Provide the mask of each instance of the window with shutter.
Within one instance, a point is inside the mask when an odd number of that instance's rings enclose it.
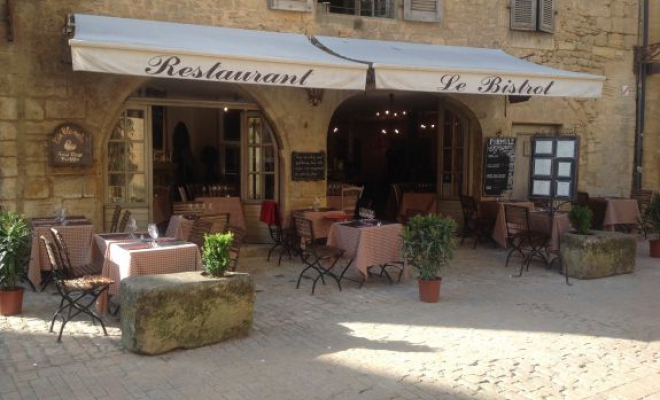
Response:
[[[285,10],[289,11],[306,12],[312,12],[312,0],[268,0],[268,5],[270,9]]]
[[[538,30],[543,32],[554,33],[554,0],[540,0],[539,7]]]
[[[537,0],[511,0],[511,30],[518,30],[535,31],[537,28]]]
[[[443,0],[404,0],[404,20],[410,21],[429,22],[438,22],[441,20],[443,5]]]

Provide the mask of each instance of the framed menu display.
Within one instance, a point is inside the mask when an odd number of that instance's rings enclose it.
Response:
[[[578,157],[579,149],[579,138],[575,136],[535,136],[531,138],[532,152],[530,159],[530,174],[529,197],[533,199],[547,199],[572,200],[576,194]]]

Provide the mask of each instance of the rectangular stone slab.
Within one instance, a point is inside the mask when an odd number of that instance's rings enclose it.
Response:
[[[560,250],[564,267],[568,272],[569,276],[579,279],[591,279],[634,272],[636,264],[636,249],[637,243],[635,235],[604,231],[592,231],[590,235],[580,235],[573,233],[567,233],[561,236]]]
[[[159,354],[179,348],[194,348],[219,342],[232,338],[246,336],[251,328],[253,317],[255,294],[255,286],[249,274],[228,272],[225,277],[217,278],[202,275],[200,271],[169,274],[132,276],[121,281],[121,313],[122,341],[125,348],[130,351],[145,354]]]

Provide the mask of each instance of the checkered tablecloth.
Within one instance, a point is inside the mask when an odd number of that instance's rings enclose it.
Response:
[[[558,252],[560,244],[560,237],[570,229],[570,224],[568,214],[564,212],[557,212],[551,217],[548,212],[530,212],[529,219],[530,229],[533,231],[546,233],[550,235],[550,245],[549,249],[554,252]]]
[[[328,237],[332,224],[338,221],[335,219],[329,219],[325,216],[333,217],[334,216],[345,216],[346,212],[339,210],[318,211],[308,210],[295,210],[291,213],[293,217],[299,217],[311,220],[315,238],[324,238]]]
[[[399,210],[399,217],[400,221],[405,221],[406,210],[419,210],[425,212],[436,212],[436,198],[438,196],[434,193],[405,193],[404,192]]]
[[[400,235],[402,229],[402,225],[398,223],[366,227],[354,227],[341,223],[334,223],[331,228],[328,237],[327,244],[345,250],[344,256],[353,260],[353,265],[362,273],[365,278],[368,276],[368,267],[380,265],[402,260],[401,252],[402,246],[402,239]]]
[[[499,203],[487,202],[488,204],[481,203],[483,204],[479,206],[486,211],[485,205],[492,206],[496,209],[495,223],[492,234],[493,240],[502,246],[503,248],[507,248],[507,232],[505,216],[504,204],[510,204],[528,208],[530,211],[534,209],[534,203],[530,202],[519,202],[511,203],[499,202]],[[480,216],[487,217],[492,217],[492,215],[486,215],[484,213]],[[488,207],[490,213],[490,206],[489,208]]]
[[[131,242],[109,242],[103,266],[103,274],[116,282],[110,286],[109,295],[118,294],[121,280],[133,275],[163,274],[190,271],[201,269],[201,254],[196,244],[178,241],[174,242],[166,242],[154,248],[148,243],[133,241]]]
[[[166,233],[166,237],[172,237],[176,238],[180,240],[187,240],[191,231],[193,223],[193,220],[187,219],[180,215],[173,215],[170,219]]]
[[[74,266],[89,264],[91,261],[92,251],[92,241],[94,230],[93,225],[87,220],[74,220],[68,221],[66,225],[58,224],[52,221],[45,219],[35,219],[32,223],[33,235],[30,265],[29,264],[28,276],[31,282],[36,286],[41,283],[41,270],[48,271],[51,267],[45,247],[39,238],[42,235],[51,241],[54,241],[49,228],[53,227],[59,231],[67,245],[71,261]]]

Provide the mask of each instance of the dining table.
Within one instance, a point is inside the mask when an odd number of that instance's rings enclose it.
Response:
[[[215,196],[217,197],[196,197],[195,201],[199,203],[203,203],[207,208],[209,214],[229,213],[230,217],[229,224],[232,226],[237,227],[245,231],[246,227],[244,212],[242,203],[240,197]]]
[[[344,257],[350,259],[349,264],[358,270],[363,282],[367,280],[370,267],[402,262],[402,241],[401,232],[403,227],[401,223],[383,221],[379,224],[371,222],[363,222],[359,221],[338,222],[332,225],[327,240],[327,245],[339,248],[344,250]],[[409,276],[408,267],[405,266],[403,276],[406,280]]]
[[[28,279],[36,286],[41,285],[41,271],[50,271],[51,267],[45,247],[43,243],[40,239],[42,235],[52,241],[53,239],[50,229],[55,228],[60,233],[66,244],[69,251],[70,260],[73,266],[90,264],[91,260],[92,252],[91,252],[94,228],[90,220],[83,216],[70,216],[62,220],[59,220],[53,217],[33,218],[30,221],[33,233],[31,251],[31,257],[28,269]]]
[[[108,295],[120,295],[120,281],[129,277],[137,275],[148,275],[174,273],[199,270],[202,266],[202,262],[200,250],[197,245],[170,237],[163,237],[156,240],[146,239],[100,237],[96,236],[95,244],[99,247],[98,251],[104,253],[102,271],[102,275],[113,280],[107,292],[98,299],[97,310],[104,313],[107,311]]]
[[[351,217],[344,212],[345,211],[325,208],[322,208],[317,210],[309,209],[292,210],[292,217],[296,217],[309,219],[312,223],[312,230],[313,228],[315,238],[327,238],[333,223],[346,220]]]
[[[186,217],[182,215],[172,215],[170,218],[167,229],[165,235],[167,237],[172,237],[176,238],[180,240],[187,240],[190,234],[194,220]]]
[[[401,202],[398,213],[399,221],[405,221],[405,218],[407,210],[418,210],[424,212],[436,212],[436,205],[437,193],[428,193],[406,192],[403,193]]]
[[[507,232],[504,207],[505,204],[510,204],[525,207],[532,211],[534,210],[534,203],[525,201],[511,202],[481,201],[478,205],[478,212],[480,217],[484,218],[495,219],[495,223],[493,229],[492,237],[494,241],[504,248],[508,248],[507,237]]]
[[[617,225],[639,225],[640,213],[637,200],[624,198],[610,197],[593,197],[588,200],[589,208],[595,208],[593,203],[605,203],[605,213],[603,221],[603,229],[613,231]]]

